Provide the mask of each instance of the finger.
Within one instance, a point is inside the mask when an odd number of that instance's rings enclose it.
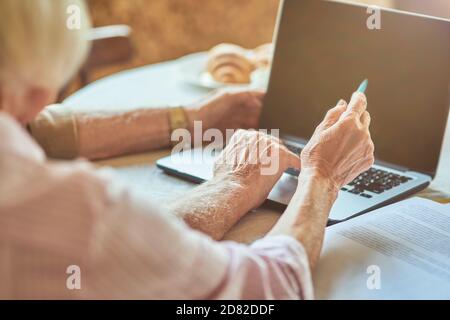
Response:
[[[264,90],[253,90],[248,92],[254,97],[258,99],[260,99],[264,98],[264,97],[266,93]]]
[[[328,128],[335,124],[346,110],[347,108],[347,102],[344,100],[340,100],[336,106],[328,111],[324,119],[323,123],[325,128]]]
[[[247,110],[252,111],[260,112],[262,110],[263,104],[264,94],[259,95],[259,94],[251,92],[248,92],[244,94],[246,95],[242,95],[240,96],[241,102],[245,105]]]
[[[366,111],[367,105],[367,99],[364,93],[356,92],[353,95],[351,100],[346,110],[341,117],[341,118],[350,115],[356,115],[360,117]]]
[[[268,143],[273,142],[276,144],[280,144],[281,145],[283,144],[281,140],[278,137],[271,134],[267,132],[255,131],[255,136],[258,140],[259,141],[266,141],[264,142],[268,144]]]
[[[287,167],[299,170],[301,169],[301,161],[299,156],[289,151],[287,153]]]
[[[260,107],[251,107],[249,108],[248,108],[236,122],[233,126],[237,128],[248,129],[257,129],[259,126],[260,117],[262,108]]]
[[[247,110],[245,111],[248,111],[252,113],[257,113],[259,114],[261,112],[263,105],[262,101],[255,97],[252,97],[252,98],[246,101]]]
[[[248,162],[250,152],[252,151],[253,152],[255,150],[251,150],[253,144],[251,142],[252,138],[251,134],[248,133],[243,135],[236,149],[237,149],[238,157],[238,164],[242,165]]]
[[[298,154],[296,154],[290,150],[284,145],[279,145],[280,150],[280,154],[285,154],[283,155],[284,157],[285,155],[287,168],[294,168],[300,170],[300,165],[301,167],[300,160],[300,155]]]
[[[276,143],[276,144],[283,145],[283,143],[280,139],[279,137],[269,134],[267,134],[266,137],[270,140]]]
[[[227,140],[227,147],[230,147],[236,144],[236,143],[242,135],[243,130],[242,129],[238,129],[238,130],[234,132],[232,136],[230,138],[228,142]]]
[[[261,90],[250,90],[247,88],[243,88],[235,87],[237,88],[229,87],[231,88],[222,89],[222,92],[226,92],[226,93],[238,95],[243,96],[250,96],[256,98],[260,100],[265,96],[265,91]]]
[[[371,117],[369,113],[370,112],[365,111],[362,115],[361,117],[361,121],[362,125],[366,128],[369,128],[371,121]]]

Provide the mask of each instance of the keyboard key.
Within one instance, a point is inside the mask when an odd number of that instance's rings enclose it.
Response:
[[[374,197],[366,192],[377,194],[381,194],[412,180],[412,178],[410,177],[403,176],[379,169],[372,168],[361,174],[347,185],[340,190],[368,198]],[[286,173],[296,177],[298,177],[301,171],[291,168],[285,171]],[[300,154],[302,149],[298,147],[290,145],[287,145],[288,149],[295,153]]]
[[[362,193],[365,191],[371,192],[376,194],[380,194],[387,191],[399,186],[402,184],[412,180],[412,178],[403,176],[379,169],[372,168],[367,171],[363,173],[347,185],[357,189],[352,193],[356,193],[356,190]]]
[[[300,175],[300,171],[296,169],[290,168],[285,171],[285,172],[290,175],[297,177]]]
[[[356,189],[356,188],[351,190],[348,192],[354,194],[358,195],[363,191],[360,189]]]

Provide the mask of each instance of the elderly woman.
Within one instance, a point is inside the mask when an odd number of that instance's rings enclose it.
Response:
[[[83,37],[90,23],[82,0],[1,0],[0,8],[0,298],[170,298],[181,299],[204,298],[228,299],[251,298],[314,298],[310,273],[317,263],[328,215],[340,188],[373,164],[373,146],[369,132],[370,117],[366,110],[367,101],[364,95],[356,93],[348,104],[343,100],[328,112],[300,157],[291,153],[274,138],[262,134],[238,131],[220,157],[227,160],[231,154],[242,161],[219,161],[215,167],[215,177],[167,209],[124,187],[81,161],[60,163],[47,160],[42,148],[30,137],[27,127],[38,136],[37,140],[60,156],[71,157],[78,155],[99,157],[159,147],[168,143],[171,129],[169,111],[163,109],[100,117],[69,115],[61,106],[48,109],[39,115],[42,109],[52,101],[59,89],[81,64],[88,46]],[[297,191],[286,211],[267,236],[249,246],[218,242],[229,228],[249,211],[261,205],[280,176],[289,167],[298,167],[302,167]],[[186,111],[188,122],[198,117],[214,126],[241,126],[249,124],[233,121],[231,110],[237,105],[244,105],[246,110],[240,117],[250,117],[259,108],[261,96],[255,92],[215,97]],[[274,175],[261,175],[261,162],[246,162],[248,152],[258,152],[249,147],[262,141],[278,154],[279,170]],[[67,6],[76,4],[82,13],[82,27],[71,31],[66,27]],[[120,128],[126,125],[133,129],[126,133],[120,132]],[[123,141],[120,145],[113,144],[113,139]]]

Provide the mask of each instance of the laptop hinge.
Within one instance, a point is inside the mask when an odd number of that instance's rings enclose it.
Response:
[[[376,159],[375,164],[378,165],[390,168],[398,171],[405,172],[412,171],[408,168],[403,166],[397,165],[387,162],[381,160],[377,160]]]
[[[295,145],[303,148],[308,142],[308,140],[293,136],[284,134],[282,134],[280,138],[284,143],[289,144]]]

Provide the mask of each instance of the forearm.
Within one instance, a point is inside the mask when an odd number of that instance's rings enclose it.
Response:
[[[127,112],[111,113],[86,113],[74,114],[77,129],[79,156],[91,159],[106,158],[126,154],[136,153],[169,146],[170,142],[170,128],[168,118],[168,110],[162,109],[140,109]]]
[[[302,172],[299,178],[298,188],[295,194],[285,212],[268,235],[276,235],[283,234],[292,236],[302,243],[308,255],[311,267],[314,268],[319,258],[326,226],[331,208],[337,196],[337,189],[330,181],[323,177],[314,173]]]
[[[126,154],[130,154],[159,149],[170,146],[172,130],[170,126],[170,113],[168,108],[148,108],[146,109],[139,109],[121,113],[75,114],[78,134],[79,152],[79,156],[91,159],[107,158]],[[193,134],[194,121],[198,120],[199,116],[198,109],[194,106],[192,107],[184,107],[184,113],[186,117],[187,125],[187,129]]]
[[[168,108],[158,108],[138,109],[130,111],[116,112],[105,112],[77,113],[61,105],[53,105],[44,110],[29,126],[32,135],[45,151],[49,157],[70,159],[81,156],[90,159],[106,158],[115,156],[152,150],[169,146],[171,133]],[[186,107],[185,112],[188,124],[188,130],[193,131],[193,122],[198,118],[198,110],[193,107]]]
[[[237,223],[239,219],[251,209],[248,199],[247,193],[247,189],[231,176],[221,176],[203,184],[191,192],[185,197],[180,199],[170,206],[170,210],[175,214],[180,217],[191,227],[211,236],[213,239],[218,240],[222,239],[228,230]]]

